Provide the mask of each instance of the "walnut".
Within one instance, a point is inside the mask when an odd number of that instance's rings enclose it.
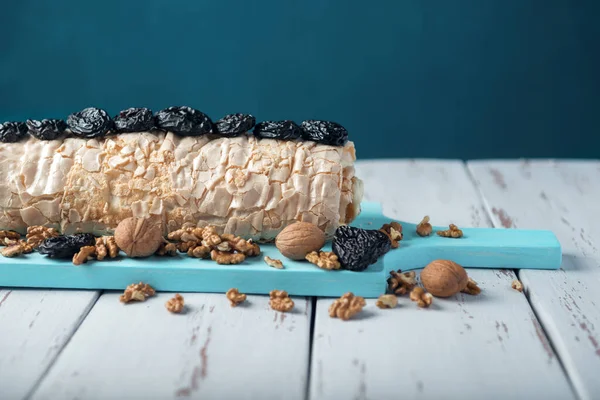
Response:
[[[85,246],[80,248],[80,251],[73,256],[73,261],[72,261],[74,265],[80,265],[84,263],[95,254],[96,250],[96,246]]]
[[[265,256],[264,259],[265,263],[270,266],[277,269],[283,269],[283,263],[280,261],[282,260],[274,259],[273,259],[267,256]]]
[[[396,295],[403,295],[410,292],[417,284],[416,277],[416,273],[412,271],[401,273],[401,270],[395,271],[391,270],[390,273],[390,278],[387,279],[388,285],[388,290]]]
[[[399,248],[399,241],[401,241],[403,237],[402,229],[402,225],[400,223],[393,221],[388,224],[384,224],[379,230],[387,235],[391,242],[391,248]]]
[[[417,306],[424,308],[429,307],[432,303],[433,297],[430,293],[426,293],[424,289],[420,287],[415,287],[410,293],[410,300],[417,302]]]
[[[256,256],[260,254],[260,247],[254,243],[250,240],[246,241],[246,240],[240,237],[236,237],[230,234],[222,234],[222,240],[229,242],[232,249],[249,257]]]
[[[95,248],[95,255],[97,260],[101,261],[107,256],[108,252],[106,246],[102,237],[98,237],[97,239],[96,237]]]
[[[448,230],[438,231],[437,232],[438,235],[442,237],[455,238],[459,238],[463,236],[463,232],[454,224],[450,224]]]
[[[269,295],[270,295],[270,299],[269,303],[272,309],[277,311],[284,312],[290,311],[294,306],[294,302],[289,296],[287,292],[283,290],[272,290]]]
[[[364,298],[359,296],[354,296],[353,292],[347,292],[342,296],[334,301],[329,308],[329,313],[330,317],[335,318],[339,318],[343,320],[348,320],[355,315],[361,311],[366,304]]]
[[[164,242],[166,243],[161,243],[156,253],[156,255],[161,256],[167,255],[171,256],[175,256],[177,253],[177,246],[173,243],[168,243]]]
[[[450,260],[434,260],[425,267],[421,272],[420,277],[424,287],[428,292],[437,297],[450,297],[462,291],[466,286],[468,281],[468,277],[464,268],[458,264]]]
[[[149,219],[137,218],[131,217],[120,222],[115,230],[114,236],[117,246],[125,252],[130,257],[146,257],[155,253],[162,242],[164,242],[160,226]]]
[[[247,297],[246,294],[243,294],[239,292],[237,288],[231,288],[226,292],[226,296],[227,298],[230,302],[231,307],[234,307],[240,304],[245,301]]]
[[[468,280],[466,287],[461,292],[466,293],[472,295],[477,295],[481,293],[481,289],[480,289],[475,281],[469,277]]]
[[[20,239],[17,241],[10,240],[11,244],[1,250],[0,253],[2,256],[10,258],[25,254],[31,253],[34,249],[24,240]]]
[[[25,240],[20,239],[18,243],[19,246],[21,246],[23,253],[24,254],[32,253],[34,249],[33,250],[33,246],[29,245]]]
[[[29,226],[27,229],[26,239],[28,244],[32,246],[33,248],[37,248],[45,239],[60,236],[57,230],[53,228],[50,228],[42,226]]]
[[[432,233],[432,225],[428,222],[430,221],[430,217],[429,216],[425,216],[417,226],[416,228],[416,232],[419,236],[423,237],[428,236]]]
[[[201,242],[197,241],[186,241],[188,242],[183,242],[176,244],[177,248],[180,252],[187,253],[189,250],[199,246]]]
[[[198,258],[210,258],[211,254],[211,250],[210,247],[208,247],[201,245],[199,245],[194,247],[190,247],[187,252],[187,255],[191,257]]]
[[[124,292],[120,297],[120,301],[124,303],[128,303],[132,301],[145,301],[147,297],[154,296],[155,291],[150,285],[140,282],[138,283],[129,285]]]
[[[215,227],[213,226],[208,226],[203,229],[202,234],[202,244],[205,246],[209,247],[216,246],[222,242],[221,238],[218,234]]]
[[[224,241],[216,245],[216,250],[224,252],[228,252],[232,251],[232,248],[230,242],[226,241]]]
[[[394,308],[397,306],[398,302],[397,298],[395,295],[389,294],[384,294],[379,297],[376,303],[376,306],[383,309],[388,308]]]
[[[277,236],[275,242],[276,247],[284,257],[294,260],[301,260],[305,258],[307,254],[315,251],[319,251],[324,245],[326,240],[324,232],[316,225],[308,222],[295,222],[284,228]]]
[[[215,261],[219,264],[225,265],[236,264],[242,263],[246,257],[243,253],[235,253],[221,252],[217,250],[212,250],[210,253],[211,259]]]
[[[20,239],[11,239],[7,237],[6,237],[2,240],[0,240],[0,246],[9,246],[18,245]]]
[[[523,286],[522,284],[518,279],[517,281],[516,279],[512,281],[511,286],[514,289],[520,292],[524,291],[523,290]]]
[[[341,268],[341,265],[338,259],[338,256],[332,252],[328,252],[320,251],[318,252],[314,251],[306,255],[306,260],[316,265],[320,268],[328,270],[337,270]]]
[[[11,231],[5,230],[0,230],[0,239],[3,243],[4,241],[4,239],[15,240],[19,240],[21,236],[18,232]]]
[[[107,256],[110,258],[117,258],[119,250],[115,240],[113,236],[104,236],[96,238],[95,249],[95,254],[96,259],[100,261],[104,260]]]
[[[165,306],[169,312],[174,313],[179,313],[183,310],[184,306],[184,298],[180,294],[176,294],[173,298],[169,299],[165,304]]]
[[[108,249],[109,257],[112,258],[116,258],[118,255],[120,250],[117,244],[114,236],[108,236],[106,237],[105,238],[105,244]]]

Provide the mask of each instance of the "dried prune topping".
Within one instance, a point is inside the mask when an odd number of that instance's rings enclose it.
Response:
[[[375,263],[377,259],[389,251],[391,246],[391,242],[386,234],[378,230],[367,230],[359,228],[342,225],[336,230],[332,244],[332,250],[337,256],[343,268],[354,271],[363,271],[370,265]]]
[[[68,116],[67,121],[67,125],[74,136],[82,138],[93,138],[105,136],[109,131],[113,129],[113,121],[105,110],[93,107],[89,107]]]
[[[291,140],[298,139],[301,135],[300,127],[294,122],[290,120],[283,120],[281,121],[264,121],[257,124],[253,130],[254,135],[260,138],[284,140]]]
[[[227,115],[215,122],[215,132],[222,136],[229,137],[236,137],[251,130],[255,125],[256,121],[255,117],[249,114],[242,114],[239,113],[235,114],[231,114]]]
[[[39,253],[54,258],[72,258],[75,254],[79,252],[80,248],[86,246],[91,246],[95,245],[95,238],[92,234],[86,233],[78,233],[80,234],[68,235],[64,235],[45,239],[38,248]]]
[[[129,108],[122,111],[114,117],[114,121],[115,131],[120,133],[137,132],[143,132],[151,130],[156,127],[153,112],[147,108]]]
[[[41,120],[27,120],[26,124],[30,135],[40,140],[54,140],[61,136],[67,128],[67,125],[65,121],[61,119],[43,119]]]
[[[0,142],[7,143],[14,143],[19,141],[26,137],[27,133],[27,125],[22,122],[7,122],[0,124]]]
[[[324,144],[336,146],[344,146],[348,140],[348,132],[343,126],[335,122],[319,120],[306,120],[301,123],[302,137],[305,140],[313,141]]]
[[[213,125],[212,121],[207,115],[200,111],[186,106],[177,106],[164,109],[158,112],[155,117],[157,126],[162,130],[169,131],[182,136],[199,136],[205,134],[212,133],[213,129]]]

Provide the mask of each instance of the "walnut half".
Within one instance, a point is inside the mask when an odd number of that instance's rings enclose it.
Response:
[[[416,302],[419,307],[425,308],[430,306],[433,301],[433,297],[430,293],[426,293],[424,289],[420,287],[416,287],[411,291],[410,295],[410,299],[415,302]]]
[[[181,313],[184,307],[184,298],[178,292],[174,297],[168,300],[165,304],[165,306],[169,312],[174,313]]]
[[[231,288],[226,292],[226,296],[227,298],[230,302],[231,307],[235,307],[245,301],[248,295],[240,293],[237,288]]]
[[[402,274],[401,270],[395,271],[391,270],[390,273],[390,278],[387,279],[388,285],[388,291],[396,295],[403,295],[410,292],[417,284],[415,271],[409,271]]]
[[[132,301],[145,301],[147,297],[154,296],[156,291],[149,285],[142,282],[138,283],[129,285],[124,292],[120,297],[120,301],[124,303],[128,303]]]
[[[341,268],[341,263],[340,263],[337,255],[332,252],[318,251],[314,251],[307,254],[305,258],[311,263],[316,265],[320,268],[328,270],[337,270]]]
[[[348,320],[355,315],[360,312],[366,304],[364,297],[356,296],[351,292],[347,292],[342,296],[334,301],[329,308],[329,314],[331,318],[339,318],[343,320]]]
[[[272,309],[277,311],[284,312],[290,311],[294,306],[294,302],[289,296],[287,292],[282,290],[272,290],[270,293],[270,301],[269,303]]]

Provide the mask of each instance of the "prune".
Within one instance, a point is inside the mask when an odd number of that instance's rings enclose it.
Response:
[[[95,238],[92,234],[86,233],[82,233],[78,234],[58,236],[45,239],[38,248],[39,253],[54,258],[72,258],[77,253],[78,253],[81,247],[95,245]]]
[[[348,133],[346,129],[336,122],[317,120],[306,120],[301,123],[302,137],[305,140],[313,141],[324,144],[336,146],[344,146],[348,140]]]
[[[289,120],[284,120],[282,121],[264,121],[256,125],[253,132],[255,136],[262,138],[284,140],[291,140],[298,139],[301,135],[300,127],[294,122]]]
[[[114,117],[114,125],[117,132],[127,133],[128,132],[143,132],[151,130],[155,127],[155,122],[153,112],[147,108],[129,108],[122,111]]]
[[[199,136],[205,134],[212,133],[213,129],[213,125],[212,121],[207,115],[200,111],[186,106],[177,106],[164,109],[158,112],[155,117],[158,128],[184,136]]]
[[[338,257],[343,268],[354,271],[363,271],[370,265],[375,263],[377,259],[389,251],[391,246],[391,242],[386,234],[378,230],[368,230],[342,225],[336,230],[332,245],[332,250]]]
[[[24,138],[27,134],[27,125],[22,122],[7,122],[0,124],[0,142],[7,143],[14,143],[19,141]]]
[[[64,133],[67,128],[67,125],[65,121],[60,119],[44,119],[42,120],[27,120],[26,124],[30,135],[40,140],[54,140]]]
[[[82,138],[91,138],[102,137],[113,128],[113,121],[105,110],[93,107],[89,107],[68,116],[67,120],[67,124],[74,136]]]
[[[249,131],[254,127],[256,120],[254,116],[247,114],[238,114],[231,114],[227,115],[215,122],[215,132],[222,136],[229,137],[235,137],[240,135]]]

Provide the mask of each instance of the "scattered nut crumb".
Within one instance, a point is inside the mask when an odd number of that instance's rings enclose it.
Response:
[[[430,293],[426,293],[424,289],[420,287],[415,287],[410,293],[410,297],[411,301],[415,301],[419,307],[425,308],[429,307],[432,303],[433,297]]]
[[[438,231],[437,232],[438,235],[442,237],[457,238],[459,238],[463,236],[463,232],[454,224],[450,224],[448,230]]]
[[[432,225],[428,222],[430,221],[430,217],[429,216],[425,216],[417,226],[416,229],[417,234],[422,237],[429,236],[432,232]]]
[[[164,256],[166,255],[171,256],[175,256],[177,253],[177,248],[176,244],[172,243],[164,242],[159,247],[156,253],[156,255],[160,256]]]
[[[348,320],[355,315],[361,311],[366,304],[365,299],[359,296],[354,296],[353,292],[347,292],[338,299],[337,299],[330,305],[329,310],[329,314],[331,318],[339,318],[343,320]]]
[[[384,294],[379,297],[376,303],[376,306],[383,309],[390,308],[394,308],[397,306],[398,302],[397,298],[395,295],[389,294]]]
[[[212,250],[210,254],[212,260],[216,261],[218,264],[225,265],[239,264],[245,260],[245,255],[241,253],[237,253],[221,252],[217,250]]]
[[[521,282],[518,280],[516,279],[512,281],[511,287],[516,290],[520,292],[524,291],[523,290],[523,286]]]
[[[466,293],[472,295],[477,295],[481,293],[481,289],[480,289],[475,281],[469,277],[468,280],[467,286],[461,292]]]
[[[270,266],[277,269],[284,269],[282,261],[277,259],[273,259],[267,256],[265,256],[264,259],[265,263]]]
[[[34,248],[37,248],[45,239],[60,236],[57,230],[53,228],[50,228],[42,226],[29,226],[27,229],[26,239],[28,244]]]
[[[338,259],[338,256],[332,252],[318,251],[320,252],[314,251],[307,254],[305,258],[311,263],[316,265],[320,268],[328,270],[337,270],[341,268],[341,264]]]
[[[270,299],[269,303],[272,309],[277,311],[284,312],[290,311],[294,306],[294,302],[289,296],[287,292],[283,290],[272,290],[270,293]]]
[[[243,294],[239,292],[237,288],[231,288],[226,292],[226,296],[227,298],[230,302],[231,307],[234,307],[245,301],[247,297],[246,294]]]
[[[184,307],[184,298],[178,292],[174,297],[168,300],[165,304],[165,306],[169,312],[174,313],[181,313]]]
[[[416,275],[415,271],[409,271],[401,274],[401,270],[395,271],[391,270],[390,273],[390,278],[387,279],[388,285],[388,290],[396,295],[404,295],[412,290],[417,284]]]
[[[73,256],[73,260],[72,261],[74,265],[80,265],[84,263],[95,254],[96,250],[96,246],[85,246],[79,249],[81,250]]]
[[[149,285],[139,281],[139,283],[129,285],[124,292],[120,297],[120,301],[124,303],[128,303],[132,301],[145,301],[147,297],[154,296],[156,291]]]
[[[399,241],[401,241],[403,237],[402,231],[402,227],[400,223],[393,221],[388,224],[384,224],[379,230],[384,233],[388,236],[391,242],[391,248],[399,248]]]

